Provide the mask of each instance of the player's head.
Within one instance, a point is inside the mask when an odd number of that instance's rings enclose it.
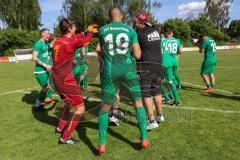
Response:
[[[49,29],[45,28],[44,28],[40,30],[40,35],[42,40],[47,41],[48,41],[50,36]]]
[[[141,29],[145,27],[146,26],[151,26],[150,22],[149,24],[150,19],[149,15],[143,12],[139,12],[141,13],[136,14],[134,20],[134,25],[136,29]]]
[[[64,18],[60,21],[59,26],[62,36],[63,35],[69,34],[71,36],[75,35],[76,29],[76,27],[73,21],[67,18]]]
[[[206,39],[207,35],[206,34],[202,34],[201,36],[200,34],[199,40],[203,40]]]
[[[160,35],[161,33],[161,24],[155,24],[154,26],[156,30],[157,30]]]
[[[165,37],[168,38],[169,37],[173,37],[173,33],[171,29],[170,28],[166,28],[164,34],[165,32]]]
[[[116,6],[113,6],[109,11],[109,20],[110,22],[115,21],[120,21],[121,22],[124,16],[123,12],[120,7]]]
[[[49,41],[51,44],[55,39],[55,38],[54,34],[50,34]]]

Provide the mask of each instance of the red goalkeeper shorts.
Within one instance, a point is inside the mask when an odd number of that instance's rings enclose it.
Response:
[[[83,98],[78,86],[78,85],[72,74],[69,74],[65,77],[58,76],[53,73],[52,72],[52,77],[54,85],[55,88],[58,93],[61,97],[62,101],[63,100],[69,105],[70,109],[75,109],[79,107],[82,107],[84,104]]]

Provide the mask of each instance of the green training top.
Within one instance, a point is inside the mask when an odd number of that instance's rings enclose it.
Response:
[[[170,38],[164,38],[166,39],[162,41],[162,45],[163,61],[163,65],[166,67],[178,66],[178,58],[177,60],[178,51],[181,47],[181,44],[179,39],[172,37],[168,37]]]
[[[37,40],[39,41],[35,42],[33,50],[34,51],[38,52],[38,54],[37,58],[42,62],[46,64],[48,64],[48,43],[41,40]],[[45,67],[42,66],[37,63],[36,63],[34,71],[34,73],[43,73],[47,71]]]
[[[135,63],[132,59],[131,51],[132,45],[133,44],[138,44],[138,40],[137,35],[134,29],[120,22],[113,22],[100,28],[99,33],[100,44],[102,48],[103,52],[103,61],[104,65],[103,68],[103,72],[105,76],[115,76],[124,75],[129,72],[135,72]]]
[[[204,60],[212,61],[216,61],[216,44],[214,40],[208,37],[209,38],[206,38],[203,42],[201,46],[202,49],[204,49]]]

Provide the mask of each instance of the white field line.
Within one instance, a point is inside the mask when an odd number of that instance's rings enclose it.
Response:
[[[201,111],[204,112],[215,112],[219,113],[234,114],[240,114],[240,111],[225,110],[221,109],[204,108],[190,107],[182,107],[182,106],[175,108],[170,106],[164,105],[164,108],[174,109],[187,110]],[[89,101],[94,101],[101,102],[101,99],[97,98],[93,98],[88,96],[84,96],[84,100],[85,99]],[[23,93],[28,94],[31,92],[24,91],[20,91],[17,93]],[[56,94],[54,94],[54,96],[59,96]]]
[[[221,109],[204,108],[190,107],[184,107],[180,106],[176,108],[174,107],[164,105],[164,108],[178,109],[183,110],[192,110],[196,111],[211,112],[225,113],[230,114],[240,114],[240,111],[225,110]]]
[[[230,94],[232,96],[240,97],[240,94],[234,94],[233,92],[225,90],[220,89],[216,89],[214,90],[221,93]],[[207,87],[199,85],[188,82],[183,82],[183,85],[187,85],[197,87],[203,89],[205,89]]]
[[[239,69],[240,71],[240,67],[216,67],[216,69]],[[200,67],[198,68],[189,68],[183,69],[179,68],[178,70],[199,70],[199,72],[201,68]]]
[[[8,95],[9,94],[16,93],[20,92],[21,94],[21,92],[33,89],[40,88],[39,86],[35,86],[35,87],[28,88],[16,90],[14,91],[10,91],[2,93],[0,93],[0,96]]]
[[[164,108],[176,109],[187,110],[191,110],[207,112],[214,112],[230,114],[240,114],[240,111],[225,110],[221,109],[204,108],[190,107],[185,107],[181,106],[176,108],[172,108],[174,107],[164,105]],[[34,87],[12,91],[7,92],[0,94],[0,96],[6,95],[14,93],[22,93],[29,94],[32,92],[26,91],[32,89],[39,88],[39,86]],[[90,101],[96,101],[101,102],[101,99],[97,98],[93,98],[88,96],[84,96],[84,99],[86,99]],[[229,94],[240,97],[240,95],[237,95],[232,92],[224,90],[218,90],[220,89],[216,90],[216,91]],[[203,86],[194,84],[187,82],[183,82],[183,84],[185,84],[201,88],[206,88]],[[54,96],[58,96],[56,93]]]

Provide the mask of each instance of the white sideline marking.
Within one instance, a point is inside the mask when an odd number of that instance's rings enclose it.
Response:
[[[240,69],[240,67],[216,67],[216,69]],[[191,68],[183,69],[179,68],[178,70],[199,70],[200,72],[201,68],[200,67],[198,68]]]
[[[216,112],[220,113],[235,114],[240,114],[240,111],[225,110],[221,109],[202,108],[192,107],[183,107],[181,106],[176,108],[169,106],[164,105],[164,108],[176,109],[187,110],[203,111],[206,112]],[[14,93],[23,93],[28,94],[32,92],[26,91],[32,89],[39,88],[39,86],[37,86],[33,87],[24,89],[14,90],[16,91],[11,91],[0,94],[0,96],[6,95]],[[234,96],[240,97],[240,95],[237,95],[232,92],[224,90],[216,89],[216,91],[233,95]],[[97,98],[93,98],[88,96],[84,96],[84,99],[86,99],[90,101],[97,101],[101,102],[101,99]],[[204,86],[198,85],[191,83],[187,82],[183,82],[183,84],[185,84],[201,88],[205,88]],[[55,94],[54,94],[54,96],[59,96]]]
[[[213,112],[223,113],[234,114],[240,114],[240,111],[225,110],[221,109],[204,108],[190,107],[182,107],[180,104],[180,106],[176,108],[169,106],[164,105],[164,108],[178,109],[185,110],[193,110],[198,111]]]
[[[215,91],[222,93],[229,94],[233,96],[240,97],[240,94],[234,94],[233,92],[225,90],[219,89],[215,89]],[[184,85],[188,85],[198,87],[202,89],[205,89],[207,87],[199,85],[187,82],[183,82]]]
[[[220,113],[235,114],[240,114],[240,111],[225,110],[221,109],[217,109],[205,108],[189,107],[183,107],[181,106],[176,108],[169,106],[165,105],[162,107],[167,108],[174,109],[189,110],[201,111],[208,112],[216,112]],[[101,99],[97,98],[93,98],[88,96],[84,96],[84,100],[85,99],[89,101],[96,101],[101,102]],[[28,94],[31,92],[24,91],[20,91],[17,93],[24,93]],[[55,94],[54,94],[54,96],[59,96]]]
[[[36,89],[34,88],[39,88],[39,86],[35,86],[35,87],[28,88],[16,90],[14,91],[5,92],[0,94],[0,96],[2,96],[14,93],[22,92],[27,90]]]

